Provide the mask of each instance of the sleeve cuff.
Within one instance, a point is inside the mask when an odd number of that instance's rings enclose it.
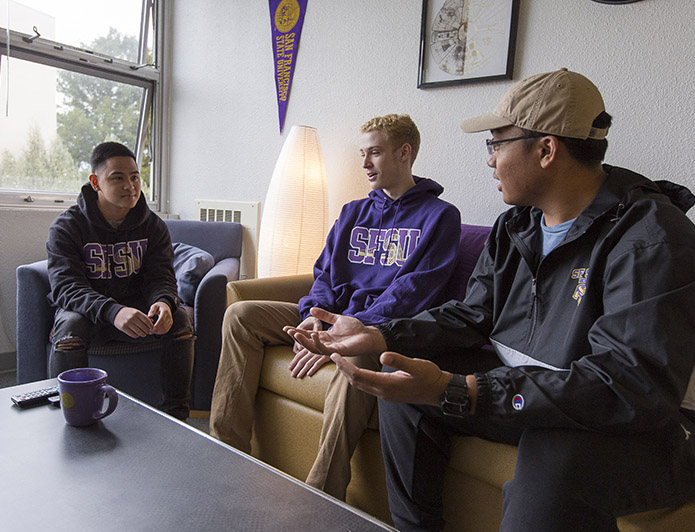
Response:
[[[114,301],[105,304],[102,308],[100,313],[101,315],[101,321],[113,325],[115,321],[115,318],[118,313],[124,306]]]
[[[393,351],[397,350],[396,345],[396,337],[392,330],[390,326],[390,321],[385,323],[381,323],[374,326],[382,335],[385,341],[388,350]]]
[[[482,415],[489,415],[491,412],[491,389],[489,381],[485,373],[473,373],[476,380],[477,386],[476,409],[475,416]]]

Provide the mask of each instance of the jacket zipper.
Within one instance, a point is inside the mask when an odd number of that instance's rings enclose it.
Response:
[[[538,316],[538,305],[537,282],[537,272],[532,279],[531,288],[532,298],[531,321],[531,328],[529,333],[528,340],[526,346],[526,352],[528,352],[534,337],[537,324]]]
[[[526,351],[528,352],[534,336],[537,325],[538,313],[538,305],[537,284],[538,272],[540,268],[540,263],[535,269],[532,277],[531,290],[532,297],[531,318],[531,325],[526,346]],[[531,271],[534,271],[534,267],[533,254],[520,237],[517,232],[510,228],[510,222],[507,222],[506,227],[508,235],[518,250]]]
[[[537,283],[542,262],[548,257],[543,257],[538,264],[532,277],[531,288],[532,299],[531,316],[531,325],[525,350],[528,354],[535,335],[538,323],[539,303]],[[506,229],[509,236],[516,246],[525,261],[530,268],[533,262],[531,258],[532,254],[516,231],[510,229],[508,220]],[[558,247],[564,246],[584,236],[595,222],[609,211],[605,211],[604,213],[597,216],[586,225],[579,234],[575,235],[571,240],[563,241]],[[613,222],[618,221],[625,206],[623,203],[619,203],[611,220]]]

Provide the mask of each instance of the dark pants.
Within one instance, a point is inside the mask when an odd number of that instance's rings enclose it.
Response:
[[[81,314],[58,308],[51,333],[51,351],[49,363],[50,377],[54,378],[64,370],[88,366],[88,350],[90,346],[103,345],[111,341],[116,341],[137,344],[151,344],[162,343],[161,374],[163,401],[159,408],[163,411],[179,419],[185,419],[189,415],[190,385],[192,375],[194,352],[194,333],[188,314],[179,306],[173,316],[173,325],[166,334],[159,336],[149,336],[142,338],[132,338],[109,324],[95,324]]]
[[[473,418],[464,421],[444,416],[439,408],[379,401],[380,432],[386,469],[390,508],[396,527],[402,531],[441,530],[444,525],[442,509],[442,485],[449,458],[450,437],[454,435],[471,435],[506,443],[518,443],[519,447],[514,479],[504,485],[503,521],[500,530],[504,532],[570,532],[574,531],[617,532],[616,518],[621,515],[681,505],[695,498],[695,423],[682,413],[654,432],[615,436],[574,429],[529,429],[521,431]]]

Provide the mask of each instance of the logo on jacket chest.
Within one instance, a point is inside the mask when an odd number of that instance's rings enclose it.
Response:
[[[88,243],[83,248],[83,253],[86,269],[86,274],[89,279],[101,279],[124,278],[139,273],[142,265],[142,260],[147,248],[148,239],[137,240],[112,244]]]
[[[352,228],[350,239],[350,249],[348,253],[348,260],[353,263],[369,265],[380,264],[386,266],[394,265],[401,267],[415,249],[421,235],[421,229],[413,228],[403,228],[383,229],[360,227]]]
[[[572,279],[577,281],[577,284],[575,288],[573,293],[572,298],[577,301],[577,305],[579,305],[586,292],[587,280],[588,280],[589,268],[579,268],[573,270],[571,276]]]

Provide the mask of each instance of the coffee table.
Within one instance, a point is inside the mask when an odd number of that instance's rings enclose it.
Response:
[[[0,474],[2,481],[0,500],[0,519],[2,531],[129,531],[309,531],[381,531],[394,529],[372,517],[292,478],[121,392],[118,406],[113,414],[89,427],[75,428],[65,424],[60,408],[46,405],[24,410],[12,405],[10,395],[55,385],[55,379],[0,389]]]

